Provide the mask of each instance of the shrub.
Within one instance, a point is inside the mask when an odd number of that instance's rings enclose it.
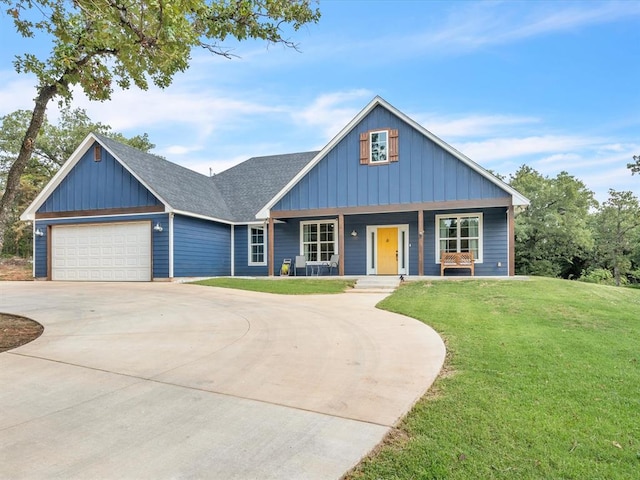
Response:
[[[579,280],[585,282],[589,283],[593,283],[605,285],[614,285],[615,283],[612,272],[607,269],[601,268],[594,268],[596,269],[591,269],[586,272],[583,272]]]

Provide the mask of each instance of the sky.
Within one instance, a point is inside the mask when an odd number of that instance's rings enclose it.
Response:
[[[236,58],[230,60],[195,50],[189,70],[176,75],[170,88],[115,90],[110,102],[91,102],[77,89],[72,106],[85,109],[92,121],[106,124],[127,136],[148,133],[156,154],[204,174],[217,173],[251,157],[322,149],[377,94],[480,165],[507,177],[524,164],[551,178],[564,170],[586,184],[600,202],[607,199],[609,189],[628,190],[640,197],[640,175],[633,176],[626,167],[640,151],[640,0],[604,1],[420,1],[325,0],[320,2],[321,21],[286,34],[298,44],[298,51],[254,41],[228,44]],[[15,55],[36,51],[48,52],[46,41],[19,38],[5,12],[0,13],[0,117],[19,109],[32,109],[36,78],[14,72],[12,61]],[[53,102],[47,115],[55,123],[57,111]]]

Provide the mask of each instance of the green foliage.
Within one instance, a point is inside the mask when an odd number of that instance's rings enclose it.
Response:
[[[516,273],[568,278],[578,277],[594,246],[592,231],[589,224],[590,210],[597,205],[593,193],[579,180],[565,172],[561,172],[554,178],[545,177],[528,166],[523,166],[510,178],[510,185],[530,199],[530,206],[518,214],[515,221]]]
[[[605,285],[614,285],[613,275],[610,270],[602,268],[595,268],[583,273],[579,280],[584,282]]]
[[[638,421],[640,372],[637,340],[640,335],[640,290],[626,289],[553,279],[534,278],[529,281],[492,281],[410,282],[382,301],[379,307],[419,319],[434,328],[445,340],[448,352],[445,367],[440,377],[399,426],[400,431],[346,478],[352,479],[615,479],[636,478],[640,464],[640,425]]]
[[[633,270],[633,259],[637,261],[638,251],[638,241],[640,237],[640,204],[637,197],[628,191],[621,192],[610,190],[608,200],[602,204],[594,218],[594,229],[596,233],[598,256],[601,265],[612,269],[615,285],[620,285],[624,275]],[[636,268],[640,265],[636,263]]]
[[[627,169],[628,167],[631,171],[633,176],[634,175],[638,172],[640,175],[640,155],[634,155],[633,158],[634,162],[632,163],[627,164]]]
[[[21,141],[18,155],[8,170],[0,203],[0,252],[4,243],[5,231],[2,227],[9,222],[20,185],[20,178],[27,167],[33,153],[33,148],[43,124],[48,103],[55,98],[68,105],[72,98],[73,86],[80,86],[90,100],[110,100],[114,85],[127,90],[132,84],[146,91],[150,82],[162,88],[167,87],[176,73],[187,70],[193,48],[202,47],[213,53],[227,57],[232,55],[217,43],[230,37],[238,40],[259,39],[296,48],[295,44],[286,38],[285,27],[297,30],[306,23],[319,21],[320,12],[310,7],[310,0],[237,0],[229,1],[179,0],[168,2],[129,2],[82,0],[71,2],[52,0],[0,0],[6,7],[7,18],[12,19],[17,33],[26,38],[41,36],[51,43],[49,58],[40,58],[29,52],[17,56],[13,66],[18,73],[33,74],[37,80],[37,93],[28,126]]]
[[[291,295],[316,294],[331,294],[342,293],[346,290],[353,287],[356,282],[352,280],[308,279],[299,278],[293,279],[253,279],[231,278],[215,278],[211,279],[193,282],[199,285],[246,290],[268,293]]]
[[[54,0],[0,0],[4,3],[18,33],[27,38],[45,34],[52,43],[51,56],[43,60],[30,53],[17,56],[14,65],[17,72],[34,74],[38,78],[39,88],[56,85],[56,94],[67,100],[72,97],[71,86],[79,85],[91,100],[106,100],[110,98],[114,84],[127,90],[132,84],[146,91],[150,81],[161,88],[168,87],[176,73],[187,70],[193,48],[202,47],[214,53],[225,56],[231,56],[218,42],[232,37],[238,40],[259,39],[295,47],[285,36],[284,27],[288,25],[295,31],[308,22],[316,22],[320,15],[319,10],[311,8],[309,0],[245,0],[223,1],[181,0],[169,2],[96,2],[92,0],[65,2]]]

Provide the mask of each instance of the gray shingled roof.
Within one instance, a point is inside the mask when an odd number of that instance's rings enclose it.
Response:
[[[317,152],[309,152],[252,158],[213,177],[208,177],[166,160],[158,156],[143,152],[102,135],[95,134],[102,144],[129,168],[150,188],[174,209],[200,215],[239,223],[256,221],[255,215],[270,200],[315,156]]]
[[[257,157],[251,158],[213,177],[212,180],[227,202],[232,213],[232,221],[237,222],[247,222],[256,220],[255,215],[315,157],[318,152],[308,152]]]

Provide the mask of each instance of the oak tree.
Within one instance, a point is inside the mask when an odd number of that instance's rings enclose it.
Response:
[[[0,201],[0,224],[4,224],[17,194],[21,176],[30,160],[49,102],[53,99],[69,102],[72,97],[72,87],[79,86],[91,100],[109,100],[115,87],[126,89],[134,85],[145,91],[151,83],[163,88],[171,84],[174,74],[187,70],[193,48],[203,48],[215,54],[231,58],[231,53],[222,43],[229,39],[259,39],[295,48],[295,44],[287,36],[288,29],[298,30],[302,25],[319,20],[319,10],[311,6],[311,0],[163,0],[143,1],[121,0],[76,0],[72,2],[55,0],[0,0],[8,17],[12,20],[17,33],[25,37],[43,36],[52,42],[48,58],[40,58],[31,52],[16,57],[14,66],[17,72],[35,75],[37,92],[29,124],[21,142],[19,154],[7,174],[4,192]],[[0,251],[5,240],[0,228]]]

